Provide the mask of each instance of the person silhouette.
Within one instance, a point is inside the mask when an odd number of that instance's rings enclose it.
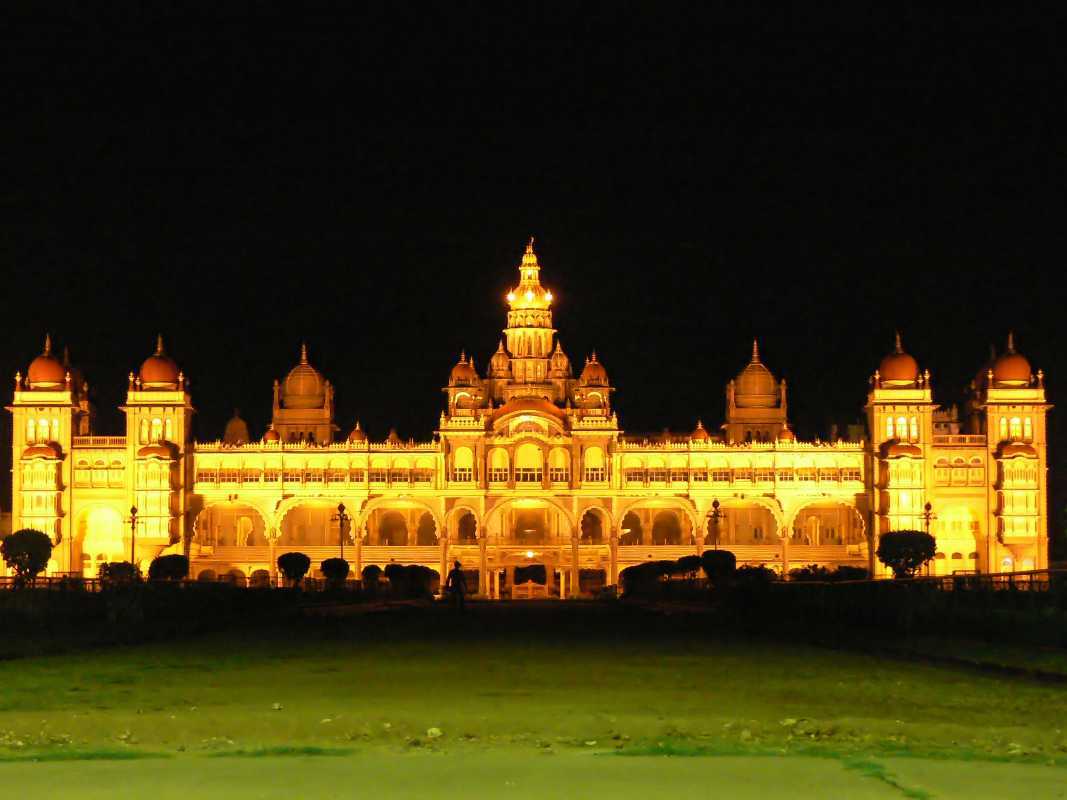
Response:
[[[465,605],[466,583],[464,574],[461,568],[461,561],[455,560],[453,569],[448,574],[445,586],[446,592],[449,593],[452,606],[460,612],[465,611]]]

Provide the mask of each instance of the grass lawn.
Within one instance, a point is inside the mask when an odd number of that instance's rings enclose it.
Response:
[[[313,772],[338,772],[348,785],[371,764],[394,764],[388,774],[438,775],[446,764],[482,765],[465,768],[520,772],[598,776],[633,774],[632,790],[659,768],[640,765],[669,763],[680,780],[737,763],[740,773],[786,776],[828,769],[842,781],[860,780],[873,796],[906,796],[887,775],[908,771],[896,764],[924,764],[925,776],[961,769],[1017,769],[1067,784],[1067,772],[1047,766],[1067,764],[1067,688],[972,672],[707,632],[701,619],[651,622],[636,612],[598,607],[557,606],[511,612],[498,606],[480,608],[459,622],[442,609],[409,610],[292,627],[1,662],[0,676],[0,774],[19,782],[111,773],[149,781],[171,769],[185,775],[289,775],[287,764],[314,762]],[[921,774],[905,782],[914,797],[951,795],[923,793]],[[973,800],[997,781],[988,777],[966,795]],[[655,758],[706,755],[720,758]]]

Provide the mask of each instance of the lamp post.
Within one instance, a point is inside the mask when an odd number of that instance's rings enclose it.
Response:
[[[130,561],[131,565],[136,565],[135,558],[135,551],[136,531],[138,510],[136,506],[132,506],[130,510],[131,542],[131,556]]]
[[[936,514],[932,512],[932,505],[929,501],[925,503],[923,515],[921,515],[924,521],[924,532],[929,534],[930,532],[931,521],[937,518]]]
[[[725,513],[720,508],[720,503],[718,499],[714,499],[712,505],[712,510],[709,515],[713,525],[713,549],[717,550],[719,535],[719,527],[721,520],[725,517]]]
[[[346,523],[351,520],[350,515],[346,514],[346,507],[342,501],[337,507],[337,515],[331,518],[339,522],[340,559],[344,560],[344,550],[345,528]]]

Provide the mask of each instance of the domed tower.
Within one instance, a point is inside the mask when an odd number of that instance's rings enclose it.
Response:
[[[610,396],[613,391],[606,369],[598,359],[595,350],[586,361],[578,380],[574,393],[575,404],[580,408],[589,411],[599,410],[604,414],[608,414],[610,410]]]
[[[551,307],[554,295],[541,284],[539,278],[540,267],[534,249],[534,239],[530,238],[519,266],[520,282],[507,295],[509,309],[505,333],[507,350],[510,355],[510,382],[494,384],[494,399],[508,400],[514,397],[533,396],[555,401],[561,401],[550,381],[548,374],[554,334]]]
[[[892,351],[882,358],[871,379],[866,407],[869,438],[869,456],[873,467],[869,501],[875,517],[874,532],[879,534],[895,530],[922,530],[924,526],[923,512],[931,482],[928,466],[928,455],[933,445],[933,413],[935,409],[928,371],[921,371],[916,359],[904,350],[901,335],[897,331]]]
[[[192,458],[188,457],[191,444],[191,424],[193,409],[184,373],[165,349],[161,334],[153,351],[142,363],[138,371],[130,373],[126,403],[123,407],[126,416],[127,472],[133,495],[132,505],[138,509],[137,543],[139,550],[138,559],[148,558],[162,546],[182,540],[187,523],[185,516],[187,502],[186,487],[192,486]]]
[[[728,442],[774,442],[787,423],[786,384],[784,380],[779,382],[761,360],[757,341],[753,340],[750,362],[741,371],[727,386],[726,397],[726,437]]]
[[[510,356],[506,350],[504,345],[503,338],[498,342],[498,347],[490,359],[490,365],[488,377],[497,380],[505,380],[509,378],[511,374],[510,362],[511,362]]]
[[[473,358],[468,359],[465,352],[461,352],[460,359],[451,370],[448,385],[444,390],[448,398],[449,413],[464,412],[484,406],[484,393],[481,379],[473,363]]]
[[[248,443],[250,440],[249,430],[246,421],[241,418],[239,409],[234,409],[233,417],[228,421],[223,434],[223,442],[226,444],[236,446]]]
[[[33,528],[47,533],[56,544],[73,535],[71,515],[72,451],[75,436],[81,435],[88,416],[81,402],[82,393],[68,365],[64,365],[53,353],[51,337],[46,335],[42,352],[31,361],[25,373],[16,372],[13,402],[8,408],[13,417],[12,444],[12,529]],[[73,570],[70,547],[56,547],[53,557],[61,570]]]
[[[334,423],[334,394],[332,384],[309,363],[307,345],[302,343],[299,363],[293,367],[282,382],[275,381],[272,421],[272,427],[278,434],[282,442],[306,442],[312,444],[330,444],[338,428]]]
[[[1028,359],[1016,349],[1014,335],[1009,333],[1005,351],[988,366],[982,383],[974,392],[973,405],[979,417],[987,452],[989,478],[994,494],[988,523],[991,534],[989,550],[990,571],[1009,571],[1013,569],[1042,569],[1048,566],[1048,525],[1045,492],[1047,469],[1047,413],[1052,407],[1047,401],[1042,370],[1034,372]]]

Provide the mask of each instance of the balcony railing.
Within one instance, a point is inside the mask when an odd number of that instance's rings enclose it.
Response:
[[[76,436],[72,438],[72,447],[97,448],[124,448],[126,445],[126,437],[122,436]]]

